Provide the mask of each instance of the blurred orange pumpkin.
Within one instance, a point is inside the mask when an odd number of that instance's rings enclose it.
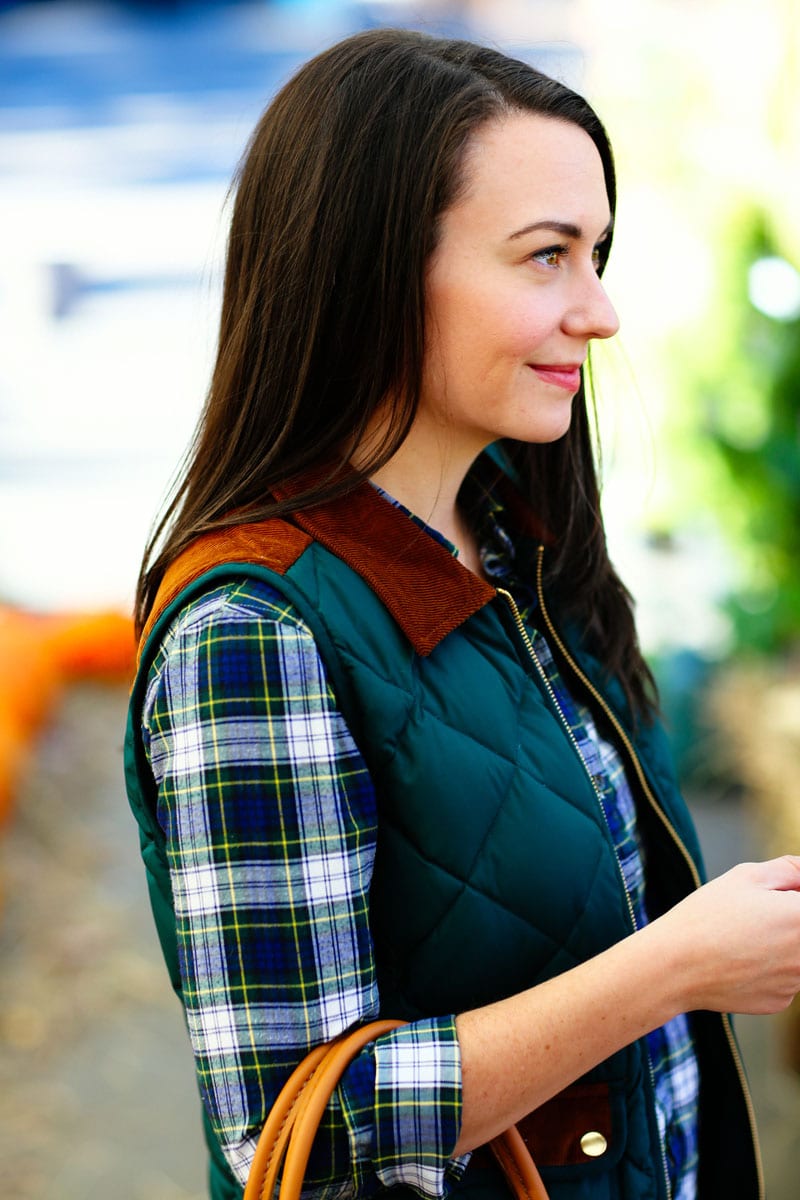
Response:
[[[30,736],[35,733],[50,713],[61,687],[61,672],[46,643],[47,618],[12,610],[0,610],[0,724],[13,727],[22,736]]]
[[[61,687],[61,671],[49,652],[43,635],[46,627],[46,619],[14,610],[0,609],[0,821],[7,816],[28,753],[30,742],[50,715],[59,695]]]
[[[58,615],[48,617],[45,639],[49,652],[66,680],[85,678],[128,679],[133,675],[136,648],[131,618],[115,611]]]
[[[14,799],[29,753],[29,746],[21,737],[18,730],[0,721],[0,827],[7,822],[11,812]]]
[[[107,612],[57,615],[38,615],[11,608],[0,608],[0,824],[9,813],[33,739],[53,712],[65,683],[84,678],[127,680],[133,676],[135,653],[132,619],[117,612]]]

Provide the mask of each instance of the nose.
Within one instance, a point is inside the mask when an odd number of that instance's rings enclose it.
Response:
[[[607,294],[599,277],[593,269],[590,274],[581,279],[564,318],[564,330],[572,336],[577,336],[589,339],[606,339],[616,335],[620,323],[616,311]]]

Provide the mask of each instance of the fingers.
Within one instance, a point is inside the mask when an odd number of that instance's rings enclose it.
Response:
[[[774,859],[762,862],[740,864],[727,874],[748,876],[755,884],[777,891],[800,891],[800,856],[787,854]]]
[[[696,892],[670,912],[676,924],[667,926],[668,935],[677,934],[684,956],[691,1007],[743,1012],[770,1012],[785,1008],[800,987],[800,856],[787,855],[767,862],[740,864]]]
[[[769,864],[775,867],[776,875],[782,880],[771,885],[777,890],[800,890],[800,856],[786,855],[774,860]]]

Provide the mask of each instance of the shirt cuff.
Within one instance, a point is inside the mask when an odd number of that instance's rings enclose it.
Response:
[[[348,1093],[342,1097],[345,1119],[350,1130],[352,1158],[384,1188],[403,1184],[429,1200],[441,1200],[463,1174],[470,1155],[453,1158],[451,1153],[459,1135],[461,1119],[461,1061],[454,1016],[413,1022],[377,1039],[370,1047],[371,1065],[361,1055],[348,1073]],[[361,1091],[357,1078],[366,1069],[373,1077],[371,1112],[357,1102],[354,1093]]]

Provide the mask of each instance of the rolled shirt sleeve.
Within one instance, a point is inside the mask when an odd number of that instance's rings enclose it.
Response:
[[[220,1144],[237,1179],[245,1182],[261,1127],[285,1078],[310,1048],[380,1013],[368,904],[377,833],[376,800],[369,773],[339,710],[311,633],[281,595],[260,580],[227,584],[192,602],[173,623],[151,668],[143,715],[145,745],[158,788],[158,816],[165,833],[175,909],[183,999],[203,1099]],[[306,1177],[309,1196],[371,1195],[381,1187],[406,1184],[425,1197],[443,1197],[468,1160],[450,1158],[460,1127],[461,1073],[453,1016],[411,1023],[376,1040],[349,1067],[323,1120]]]

